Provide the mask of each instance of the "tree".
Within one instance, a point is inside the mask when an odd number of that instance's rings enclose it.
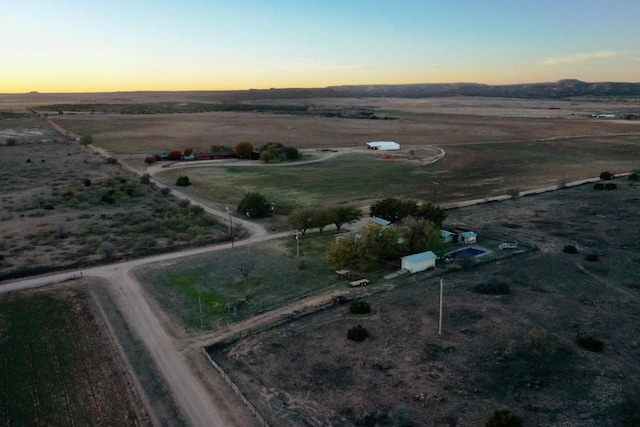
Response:
[[[156,162],[156,158],[155,156],[150,154],[145,157],[144,162],[148,165],[150,165]]]
[[[327,260],[330,265],[337,269],[348,268],[357,269],[359,266],[359,256],[358,252],[360,244],[359,244],[357,235],[354,232],[346,236],[340,236],[333,245],[329,248]]]
[[[415,214],[415,217],[433,222],[437,227],[441,227],[443,223],[447,216],[447,214],[445,210],[431,203],[427,202],[417,207]]]
[[[252,218],[259,218],[267,216],[271,211],[271,206],[264,195],[256,192],[248,192],[243,198],[237,208],[237,212],[243,215],[247,215]]]
[[[293,147],[286,147],[285,150],[285,155],[287,160],[298,160],[300,157],[299,150]]]
[[[268,151],[263,151],[260,155],[260,161],[264,162],[265,163],[270,163],[276,160],[277,158],[276,154],[274,154],[274,152],[267,150]]]
[[[314,218],[316,214],[316,210],[311,208],[297,208],[291,213],[287,219],[287,226],[292,229],[300,231],[304,235],[309,228],[318,227],[317,223],[314,224],[314,220],[318,220]]]
[[[406,251],[399,227],[382,227],[377,224],[371,224],[361,228],[357,233],[352,233],[347,236],[340,237],[330,248],[328,254],[328,261],[334,268],[349,268],[365,270],[369,270],[376,267],[382,262],[396,258]]]
[[[240,141],[234,148],[234,153],[237,157],[246,159],[250,158],[251,154],[254,150],[253,146],[250,142],[246,141]]]
[[[190,181],[188,176],[181,176],[177,178],[176,186],[187,186],[191,185]]]
[[[321,234],[326,226],[335,222],[337,217],[337,213],[335,209],[327,208],[321,208],[316,210],[312,215],[311,222],[311,227],[320,229],[319,230]]]
[[[194,153],[194,149],[190,147],[189,147],[185,149],[183,153],[184,156],[188,156]]]
[[[437,251],[442,245],[442,241],[440,233],[440,228],[432,221],[426,219],[416,218],[411,216],[402,220],[400,224],[401,234],[405,241],[408,254],[413,253],[422,252],[428,250]]]
[[[336,214],[335,219],[333,222],[335,225],[338,232],[344,224],[350,224],[358,221],[362,218],[362,214],[361,210],[357,207],[353,206],[341,206],[334,209]]]
[[[389,197],[373,204],[370,208],[370,215],[373,216],[382,218],[394,223],[401,221],[405,217],[415,214],[418,208],[416,202],[412,200],[401,200],[393,197]]]

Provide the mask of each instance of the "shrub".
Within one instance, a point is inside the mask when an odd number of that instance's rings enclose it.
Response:
[[[520,417],[513,413],[508,409],[496,409],[489,417],[485,423],[485,427],[520,427],[524,425]]]
[[[150,174],[146,173],[140,177],[140,183],[145,184],[149,184],[150,182]]]
[[[160,191],[160,192],[163,196],[167,196],[171,193],[171,189],[167,187],[163,187]]]
[[[145,157],[144,162],[148,165],[150,165],[156,162],[157,160],[155,156],[150,154]]]
[[[110,157],[106,159],[106,163],[112,165],[118,164],[118,160],[116,158]]]
[[[347,338],[351,340],[359,342],[365,340],[368,336],[368,332],[365,328],[358,324],[358,325],[349,329],[347,334]]]
[[[610,172],[606,171],[600,173],[600,179],[603,180],[610,180],[614,177],[613,176]]]
[[[189,178],[186,176],[180,176],[177,180],[176,185],[179,186],[187,186],[191,185]]]
[[[572,245],[567,245],[563,247],[563,252],[570,254],[576,254],[578,251],[576,247]]]
[[[246,215],[252,218],[259,218],[267,216],[271,211],[271,206],[265,196],[256,192],[250,192],[245,194],[245,195],[237,207],[237,212],[242,215]]]
[[[617,184],[613,183],[607,183],[604,185],[604,189],[607,190],[613,190],[617,188]]]
[[[6,145],[8,146],[12,146],[16,145],[17,141],[16,138],[7,138],[6,141]]]
[[[356,300],[351,303],[350,308],[350,313],[355,314],[366,314],[370,313],[371,309],[370,304],[367,302],[359,300]]]
[[[488,280],[475,286],[474,289],[475,292],[488,295],[505,295],[510,293],[510,287],[505,280],[498,276],[495,276]]]
[[[593,188],[596,190],[603,190],[605,186],[603,186],[605,185],[601,183],[597,183],[593,185]]]
[[[628,180],[631,181],[639,181],[640,179],[640,175],[638,173],[634,172],[628,175]]]
[[[576,337],[576,341],[577,345],[587,350],[595,352],[602,352],[604,348],[604,344],[602,340],[595,336],[595,335],[583,332],[579,332]]]
[[[585,258],[587,261],[594,262],[598,261],[598,255],[594,253],[590,254],[587,254]]]

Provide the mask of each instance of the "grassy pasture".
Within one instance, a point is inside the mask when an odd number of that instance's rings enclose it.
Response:
[[[487,144],[460,144],[445,147],[447,155],[437,163],[429,164],[400,160],[382,160],[366,150],[345,153],[320,162],[296,165],[259,167],[260,163],[250,166],[218,166],[165,171],[155,176],[168,184],[173,184],[179,176],[188,175],[193,185],[188,191],[200,198],[213,202],[237,204],[246,192],[257,191],[281,205],[292,207],[322,205],[332,203],[353,203],[365,206],[384,197],[405,197],[442,203],[484,198],[507,193],[514,188],[523,190],[597,176],[604,170],[620,173],[636,169],[640,163],[637,153],[640,138],[636,136],[616,137],[582,138],[537,142],[507,142]],[[434,181],[439,183],[434,190]]]
[[[307,296],[345,287],[345,283],[336,281],[333,272],[326,263],[326,249],[333,241],[335,235],[307,235],[300,238],[299,245],[301,259],[305,261],[305,269],[297,269],[295,238],[270,242],[253,244],[231,250],[221,251],[138,268],[133,272],[147,292],[153,296],[173,319],[188,329],[212,329],[223,324],[249,318],[264,311]],[[241,274],[241,265],[244,261],[253,265],[247,281]],[[227,309],[227,303],[237,302],[246,298],[246,305],[235,311]],[[200,324],[200,308],[202,308],[203,320]],[[372,277],[380,274],[373,272]]]
[[[100,426],[123,425],[138,425],[141,421],[136,413],[133,396],[122,369],[118,354],[108,340],[104,339],[100,328],[93,319],[82,294],[75,291],[69,291],[64,295],[52,292],[8,297],[0,302],[0,424],[10,426],[55,425],[91,425]]]

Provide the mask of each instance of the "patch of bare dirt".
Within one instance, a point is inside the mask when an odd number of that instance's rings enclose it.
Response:
[[[449,223],[466,226],[478,232],[479,240],[515,240],[538,249],[503,258],[436,269],[434,273],[416,275],[394,289],[367,297],[373,309],[369,315],[350,314],[348,305],[338,306],[209,351],[271,425],[308,425],[481,425],[494,409],[508,407],[529,425],[614,426],[638,422],[640,370],[636,361],[640,353],[640,333],[636,325],[639,314],[640,288],[640,187],[619,178],[617,190],[599,191],[587,185],[545,194],[449,211]],[[492,280],[504,280],[512,289],[509,295],[485,295],[474,292],[474,286]],[[592,333],[604,342],[604,352],[593,353],[575,345],[578,332]],[[347,329],[359,324],[366,328],[370,336],[363,343],[347,340]],[[438,335],[438,280],[444,279],[443,336]],[[566,244],[578,247],[578,254],[563,253]],[[587,261],[588,254],[597,254],[597,261]]]

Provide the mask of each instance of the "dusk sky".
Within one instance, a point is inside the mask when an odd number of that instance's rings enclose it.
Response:
[[[0,0],[0,93],[45,92],[100,92],[150,90],[216,90],[262,88],[323,87],[334,85],[469,82],[493,84],[547,82],[573,77],[588,82],[613,81],[640,82],[640,0],[455,0],[296,0],[188,0],[184,1],[140,0]]]

